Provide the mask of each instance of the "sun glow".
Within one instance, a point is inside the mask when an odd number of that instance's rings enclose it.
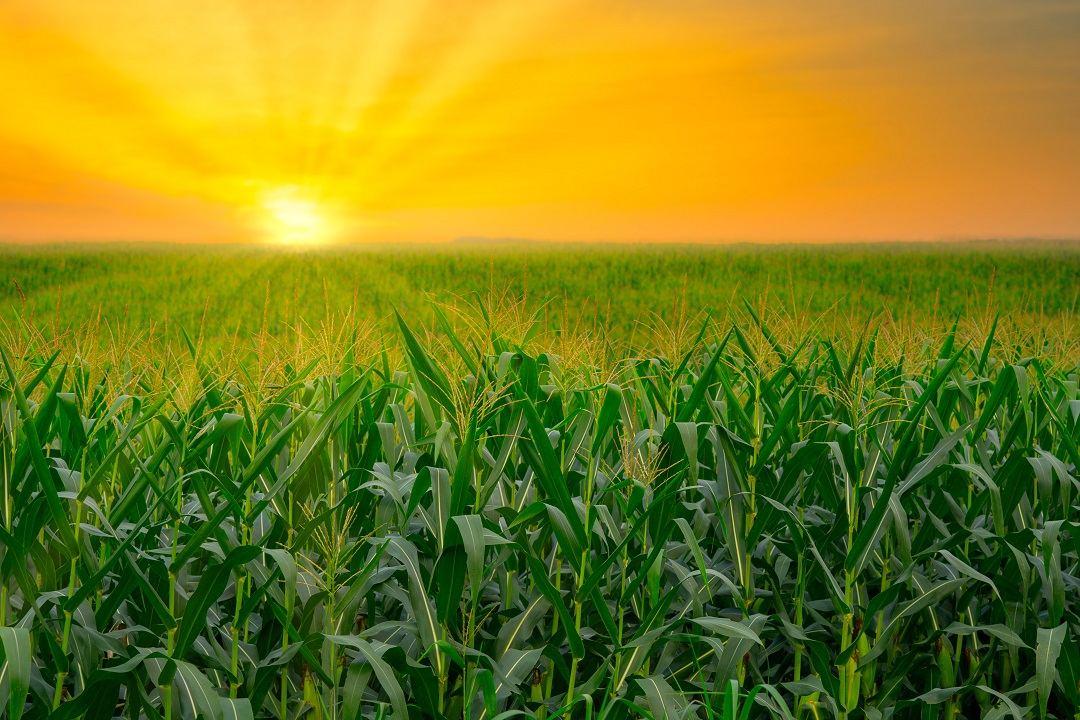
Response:
[[[268,234],[273,241],[281,243],[300,243],[307,244],[325,242],[329,239],[327,219],[323,210],[318,203],[297,187],[284,187],[269,193],[264,199],[262,203],[266,216]]]
[[[0,115],[0,239],[312,243],[434,241],[465,237],[524,237],[574,241],[826,240],[1080,235],[1080,122],[1080,91],[1080,3],[1040,0],[1023,3],[860,3],[855,0],[823,0],[829,13],[808,2],[719,3],[702,0],[443,0],[195,0],[179,3],[114,0],[0,0],[0,97],[7,100]]]

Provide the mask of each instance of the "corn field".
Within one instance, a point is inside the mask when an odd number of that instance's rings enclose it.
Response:
[[[745,324],[693,337],[683,353],[624,356],[604,365],[571,364],[554,352],[533,352],[495,332],[459,333],[445,321],[437,338],[397,318],[399,353],[351,353],[267,370],[259,359],[227,368],[192,341],[186,382],[164,364],[150,372],[120,357],[104,364],[5,342],[0,390],[3,515],[0,530],[0,701],[8,718],[283,720],[575,718],[1080,718],[1077,493],[1080,399],[1076,367],[1008,355],[991,328],[980,343],[961,341],[954,330],[906,355],[888,358],[873,331],[845,344],[809,330],[793,345],[780,342],[752,309]]]

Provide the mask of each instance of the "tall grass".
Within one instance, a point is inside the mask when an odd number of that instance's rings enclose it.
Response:
[[[270,321],[227,346],[210,347],[196,329],[163,337],[142,330],[66,335],[28,324],[4,326],[0,395],[3,514],[0,529],[0,699],[10,718],[131,718],[493,718],[1080,717],[1080,628],[1077,624],[1077,479],[1080,403],[1073,333],[1062,331],[1051,347],[1038,330],[989,315],[929,333],[888,321],[843,332],[748,304],[730,322],[712,323],[681,308],[646,328],[636,346],[600,333],[539,333],[531,311],[497,299],[468,308],[440,306],[396,320],[392,339],[352,314],[276,333]]]
[[[1062,315],[1076,315],[1080,281],[1080,244],[955,243],[812,246],[554,246],[550,245],[361,247],[355,246],[294,251],[252,247],[114,246],[0,247],[0,317],[12,322],[16,313],[62,330],[96,324],[104,333],[122,322],[137,330],[198,329],[209,307],[204,336],[208,348],[219,348],[258,332],[265,322],[274,328],[358,308],[359,317],[392,332],[395,306],[415,324],[432,321],[427,293],[449,304],[479,288],[508,288],[540,315],[544,332],[561,329],[567,319],[581,330],[605,331],[614,339],[643,343],[639,321],[656,312],[670,322],[673,298],[680,297],[688,308],[707,309],[718,319],[742,310],[742,298],[768,297],[767,306],[820,319],[829,334],[855,320],[859,328],[868,317],[936,332],[958,315],[974,318],[988,306],[1027,327],[1056,328]]]

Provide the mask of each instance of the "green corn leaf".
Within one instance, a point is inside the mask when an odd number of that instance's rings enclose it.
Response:
[[[220,698],[222,709],[222,720],[254,720],[254,716],[250,702],[247,698],[232,699],[226,698]]]
[[[853,542],[845,562],[845,569],[850,572],[865,565],[869,554],[874,550],[871,542],[878,534],[887,512],[889,500],[899,478],[903,461],[911,450],[913,438],[924,410],[960,359],[960,355],[955,355],[945,363],[934,376],[921,395],[915,406],[907,413],[904,423],[904,430],[897,444],[881,493]]]
[[[747,625],[723,618],[709,617],[690,618],[692,622],[709,631],[728,637],[741,638],[763,646],[761,639],[756,632]]]
[[[372,668],[383,690],[389,696],[393,710],[395,720],[406,720],[409,716],[404,693],[398,680],[389,664],[382,657],[391,646],[381,643],[374,643],[352,636],[327,636],[328,640],[337,644],[355,649]]]
[[[532,467],[544,492],[554,507],[558,509],[566,519],[577,547],[584,547],[586,543],[585,531],[565,483],[560,463],[551,446],[547,432],[531,400],[523,397],[520,401],[531,442],[520,444],[529,463]]]
[[[494,657],[498,661],[509,651],[516,648],[529,637],[536,626],[552,607],[551,601],[543,595],[539,594],[529,602],[521,613],[508,619],[500,629],[495,647]]]
[[[260,548],[253,546],[240,546],[231,551],[219,564],[212,565],[202,577],[196,590],[188,602],[182,619],[178,627],[172,657],[183,658],[205,626],[207,611],[216,603],[223,593],[233,570],[258,556],[261,552]]]
[[[418,554],[414,545],[405,539],[398,537],[390,537],[387,541],[387,552],[404,564],[409,579],[410,597],[414,617],[425,648],[430,648],[442,639],[442,630],[437,620],[433,604],[429,598],[421,575]]]
[[[539,560],[530,555],[527,560],[532,580],[541,594],[547,599],[560,617],[561,625],[565,629],[572,656],[580,658],[584,657],[585,651],[584,645],[579,634],[575,628],[574,621],[569,612],[562,597],[547,578],[547,570]]]
[[[8,717],[12,720],[18,720],[22,716],[25,702],[30,685],[32,656],[31,651],[31,639],[28,629],[22,628],[0,627],[0,647],[3,651],[3,656],[0,660],[3,676],[3,686],[7,692],[6,704],[8,708]]]
[[[176,661],[176,673],[173,679],[173,685],[186,715],[190,717],[202,716],[208,720],[224,720],[224,710],[222,700],[217,694],[205,675],[194,666],[182,661]]]
[[[42,445],[33,415],[9,361],[6,351],[0,346],[0,356],[2,360],[17,403],[17,407],[23,418],[22,427],[38,484],[45,497],[55,525],[55,531],[59,533],[64,548],[69,557],[76,553],[76,540],[69,521],[58,496],[56,487],[47,463],[41,449]]]
[[[1056,673],[1058,659],[1062,645],[1068,634],[1068,624],[1062,624],[1052,629],[1038,628],[1037,632],[1036,661],[1036,667],[1035,671],[1039,703],[1039,717],[1045,717]]]
[[[649,702],[649,706],[653,713],[653,717],[657,719],[664,718],[668,720],[675,720],[681,716],[681,705],[677,700],[677,696],[671,687],[662,676],[653,675],[636,680],[636,684],[644,693]]]
[[[860,666],[865,665],[880,656],[886,649],[893,636],[897,631],[904,620],[939,602],[945,597],[961,588],[968,582],[968,578],[964,577],[942,582],[918,593],[915,597],[904,606],[880,632],[870,652],[860,659]]]
[[[707,395],[708,387],[713,381],[713,374],[720,359],[726,344],[726,340],[717,347],[709,362],[698,377],[694,385],[689,398],[679,406],[677,418],[677,422],[690,422]]]
[[[448,381],[445,375],[431,359],[401,315],[395,309],[395,317],[405,343],[408,358],[415,371],[415,376],[418,382],[423,386],[425,393],[437,402],[452,419],[455,415],[452,394]]]
[[[466,553],[470,590],[475,602],[481,589],[481,584],[484,574],[485,542],[482,520],[479,515],[460,515],[452,518],[458,531],[463,546]]]

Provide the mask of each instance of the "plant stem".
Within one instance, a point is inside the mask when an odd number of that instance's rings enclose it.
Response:
[[[74,533],[76,544],[75,555],[71,560],[68,585],[67,599],[70,600],[74,595],[77,579],[77,566],[80,553],[79,546],[83,505],[82,500],[76,500],[76,513]],[[69,648],[72,618],[72,611],[65,607],[64,612],[64,622],[61,645],[61,651],[65,658]],[[63,684],[68,673],[62,670],[58,672],[54,691],[53,704],[53,711],[59,707],[62,697]],[[85,453],[82,459],[81,471],[79,475],[79,495],[81,495],[85,473]]]

